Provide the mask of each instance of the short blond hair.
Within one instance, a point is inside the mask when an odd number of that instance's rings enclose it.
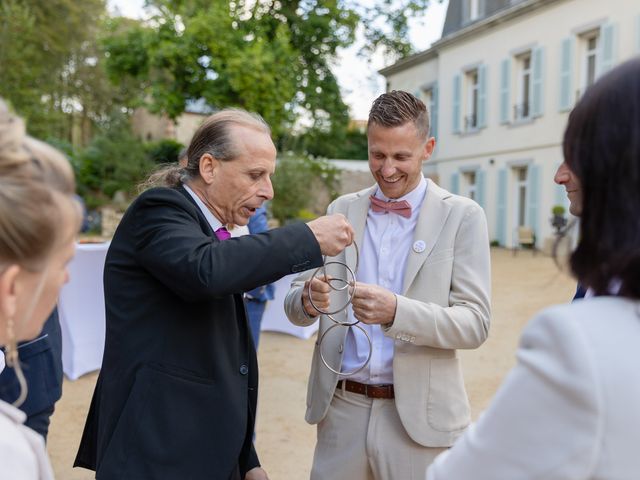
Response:
[[[386,128],[391,128],[398,127],[410,122],[414,124],[420,138],[425,140],[429,137],[430,129],[429,113],[425,104],[417,97],[407,92],[399,90],[394,90],[383,94],[375,99],[370,110],[367,126],[367,132],[373,124]]]

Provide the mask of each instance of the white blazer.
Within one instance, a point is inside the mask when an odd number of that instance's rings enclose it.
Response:
[[[0,400],[0,480],[53,480],[53,474],[46,451],[44,440],[40,435],[23,424],[26,416],[22,411],[5,402]]]
[[[393,373],[396,405],[402,423],[409,436],[417,443],[431,447],[449,447],[470,423],[470,410],[456,348],[476,348],[487,339],[490,317],[490,256],[486,220],[483,210],[473,201],[450,193],[428,180],[427,193],[421,208],[413,239],[425,241],[425,250],[409,252],[401,296],[397,294],[397,311],[392,325],[384,334],[394,339]],[[318,423],[325,417],[339,378],[323,365],[316,344],[308,386],[306,419],[310,423]],[[339,198],[329,206],[328,213],[343,213],[355,229],[357,245],[362,245],[371,196],[375,191],[376,186]],[[304,282],[313,272],[308,272],[295,279],[285,301],[285,310],[291,322],[298,325],[308,325],[316,321],[304,316],[301,295]],[[337,367],[341,364],[344,340],[348,329],[340,327],[343,335],[328,336],[322,347],[329,364]],[[350,247],[334,259],[355,267],[355,250]],[[319,337],[334,323],[321,315]],[[332,298],[332,305],[345,305],[343,298]]]
[[[440,455],[427,471],[428,480],[576,480],[595,479],[640,480],[640,302],[616,297],[596,297],[544,310],[532,320],[523,333],[517,355],[518,364],[508,375],[488,409],[472,427],[457,441],[452,449]]]

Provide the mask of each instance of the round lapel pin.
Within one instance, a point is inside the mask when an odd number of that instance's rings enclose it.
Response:
[[[417,240],[413,245],[413,250],[417,253],[421,253],[425,250],[426,246],[425,242],[421,240]]]

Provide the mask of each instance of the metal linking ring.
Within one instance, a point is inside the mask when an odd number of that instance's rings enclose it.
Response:
[[[362,370],[370,361],[372,354],[372,342],[370,337],[357,319],[353,322],[346,321],[342,322],[334,317],[335,314],[345,311],[352,302],[354,296],[356,291],[356,273],[358,269],[359,261],[359,251],[355,240],[352,244],[356,253],[356,264],[355,269],[351,269],[346,263],[335,261],[326,262],[315,270],[311,277],[324,276],[326,282],[333,291],[342,291],[347,290],[348,300],[343,306],[334,310],[324,310],[315,305],[312,299],[311,290],[311,282],[309,282],[307,287],[308,299],[313,308],[320,313],[326,316],[334,323],[320,337],[316,343],[318,347],[320,357],[325,367],[334,373],[340,376],[350,376],[355,374]],[[356,328],[364,334],[369,346],[369,352],[366,361],[356,369],[350,372],[343,372],[335,369],[329,365],[322,351],[322,343],[326,335],[336,327]],[[339,265],[345,268],[347,273],[347,279],[335,278],[327,278],[327,267],[332,265]]]
[[[319,354],[322,361],[326,368],[337,375],[345,377],[353,375],[359,372],[367,366],[372,356],[372,342],[370,337],[360,324],[358,325],[359,321],[352,324],[347,324],[335,323],[328,328],[321,336],[316,343],[318,347]],[[364,334],[368,342],[369,348],[369,352],[367,358],[363,364],[354,370],[349,372],[343,372],[335,369],[329,365],[322,351],[322,341],[329,332],[336,327],[340,327],[357,328]]]

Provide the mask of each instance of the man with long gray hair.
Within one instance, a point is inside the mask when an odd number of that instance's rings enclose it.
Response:
[[[257,209],[274,195],[270,178],[275,169],[276,152],[267,124],[257,115],[230,108],[211,115],[195,133],[187,152],[187,166],[168,167],[151,180],[166,186],[146,190],[127,210],[110,245],[105,266],[106,341],[103,362],[75,465],[95,470],[97,479],[232,479],[263,480],[267,478],[252,444],[258,387],[258,369],[241,293],[291,274],[322,264],[322,255],[336,255],[352,242],[353,231],[343,215],[333,215],[255,235],[230,238],[226,225],[246,225]]]

